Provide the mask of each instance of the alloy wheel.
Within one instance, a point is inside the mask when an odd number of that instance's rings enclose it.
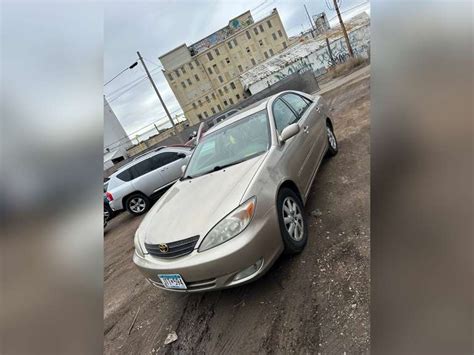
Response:
[[[146,207],[146,203],[144,199],[141,197],[134,197],[134,198],[130,200],[129,205],[130,210],[136,213],[140,213],[144,211]]]
[[[333,132],[332,132],[331,128],[327,126],[327,132],[329,143],[332,149],[336,150],[337,148],[337,144],[336,139]]]
[[[301,211],[298,205],[295,200],[291,197],[286,197],[283,202],[282,209],[284,225],[289,235],[293,240],[298,241],[302,240],[304,233],[303,216]]]

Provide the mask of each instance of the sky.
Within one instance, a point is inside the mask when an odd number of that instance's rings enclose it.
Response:
[[[184,43],[189,45],[227,25],[230,19],[250,9],[255,21],[269,14],[273,8],[277,8],[288,36],[298,35],[303,29],[308,29],[310,24],[304,8],[305,4],[310,15],[325,11],[332,27],[338,22],[335,11],[329,10],[326,1],[332,5],[332,0],[314,0],[310,1],[296,0],[184,0],[166,1],[161,0],[152,2],[128,2],[106,3],[104,15],[104,83],[138,60],[136,51],[140,51],[167,106],[173,117],[182,111],[163,75],[158,57]],[[104,94],[127,133],[132,139],[151,128],[154,122],[160,129],[169,126],[169,122],[161,105],[150,83],[145,77],[145,72],[140,63],[132,69],[126,71],[104,87]],[[345,19],[363,11],[370,13],[370,4],[365,0],[341,0],[340,9]]]

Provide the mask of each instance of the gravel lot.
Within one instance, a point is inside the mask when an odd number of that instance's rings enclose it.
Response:
[[[297,256],[280,258],[266,275],[255,283],[232,289],[201,294],[180,294],[164,292],[149,285],[132,263],[133,235],[141,220],[124,212],[111,221],[105,230],[104,313],[104,350],[106,354],[203,353],[211,354],[232,353],[273,353],[322,354],[365,353],[369,352],[370,230],[370,146],[370,79],[366,74],[322,94],[333,106],[332,117],[339,143],[339,153],[335,158],[324,161],[314,182],[306,208],[310,234],[308,243],[303,253]],[[164,345],[165,338],[174,330],[179,338],[169,345]]]

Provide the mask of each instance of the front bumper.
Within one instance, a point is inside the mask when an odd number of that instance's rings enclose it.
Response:
[[[134,252],[133,261],[151,284],[159,288],[165,289],[159,279],[158,274],[180,274],[187,286],[187,290],[166,289],[170,291],[181,292],[194,292],[215,290],[240,285],[256,279],[266,272],[283,250],[283,246],[276,211],[273,207],[264,216],[254,219],[244,231],[232,239],[211,249],[201,252],[196,249],[191,253],[185,256],[172,259],[165,259],[152,256],[148,254],[143,257]],[[261,260],[263,261],[257,271],[245,278],[235,281],[234,278],[238,273]],[[197,249],[201,241],[196,244]]]

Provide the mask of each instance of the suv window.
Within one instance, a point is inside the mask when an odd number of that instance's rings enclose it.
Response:
[[[297,118],[294,113],[285,102],[278,98],[273,105],[273,114],[277,130],[281,134],[284,128],[293,123],[297,121]]]
[[[304,98],[296,94],[287,94],[283,96],[283,98],[293,109],[297,114],[299,118],[300,117],[301,117],[308,107],[309,106],[307,102],[307,101],[304,100]]]
[[[123,181],[129,181],[133,179],[132,172],[131,173],[131,168],[129,168],[120,173],[116,176],[117,178]]]
[[[131,168],[132,172],[133,178],[137,178],[153,170],[154,170],[154,168],[151,162],[150,158],[142,161],[136,164]]]
[[[153,169],[156,169],[168,164],[179,159],[178,153],[174,152],[164,152],[153,156],[153,157],[149,159],[152,161]]]

